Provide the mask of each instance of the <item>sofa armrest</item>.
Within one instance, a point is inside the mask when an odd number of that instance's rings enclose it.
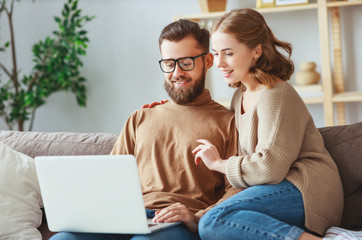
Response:
[[[319,129],[323,137],[325,146],[335,162],[338,168],[341,177],[344,193],[344,207],[341,226],[348,229],[362,229],[362,150],[362,122],[352,124],[320,128]]]

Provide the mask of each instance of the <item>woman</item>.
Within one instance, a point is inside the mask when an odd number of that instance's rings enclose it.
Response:
[[[323,140],[310,115],[302,99],[287,81],[295,70],[290,57],[292,50],[291,44],[277,40],[260,13],[251,9],[232,10],[216,21],[211,31],[212,46],[217,67],[221,70],[227,83],[231,86],[237,87],[231,105],[239,132],[239,155],[226,160],[221,159],[215,147],[209,141],[201,139],[197,142],[201,143],[194,151],[196,164],[204,163],[209,169],[226,174],[227,178],[234,187],[245,189],[207,212],[199,221],[199,232],[202,239],[321,239],[328,227],[340,225],[343,207],[343,190],[337,167],[324,146]],[[288,57],[279,52],[279,49],[286,51]]]

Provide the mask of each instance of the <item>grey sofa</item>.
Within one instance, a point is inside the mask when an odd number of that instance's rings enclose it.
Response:
[[[341,176],[344,189],[345,202],[342,223],[342,227],[349,229],[362,229],[362,132],[362,122],[354,124],[339,126],[327,127],[319,129],[324,139],[326,147],[335,161],[340,171]],[[0,141],[2,141],[16,150],[32,157],[44,155],[90,155],[109,154],[117,138],[117,134],[101,133],[75,133],[57,132],[53,133],[35,132],[0,131]],[[49,239],[53,234],[48,230],[44,216],[43,222],[39,229],[42,233],[43,239]]]

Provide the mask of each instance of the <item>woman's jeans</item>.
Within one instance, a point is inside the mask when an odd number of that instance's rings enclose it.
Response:
[[[106,234],[84,233],[76,233],[62,232],[57,234],[50,238],[50,240],[198,240],[200,239],[198,235],[191,232],[183,225],[176,225],[176,226],[155,232],[150,234],[142,235],[117,234]],[[153,218],[155,211],[146,209],[147,218]]]
[[[238,193],[211,209],[200,219],[199,226],[199,234],[201,239],[230,240],[234,239],[251,240],[297,240],[304,231],[304,223],[305,217],[303,200],[300,191],[290,182],[286,180],[278,184],[272,185],[259,185],[250,187]]]

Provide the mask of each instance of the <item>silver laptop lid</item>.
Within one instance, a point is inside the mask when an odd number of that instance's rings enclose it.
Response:
[[[77,232],[118,233],[128,233],[133,234],[149,232],[147,222],[141,188],[138,175],[136,159],[133,155],[94,155],[90,156],[44,156],[35,158],[35,164],[39,182],[49,229],[56,232],[62,231]]]

